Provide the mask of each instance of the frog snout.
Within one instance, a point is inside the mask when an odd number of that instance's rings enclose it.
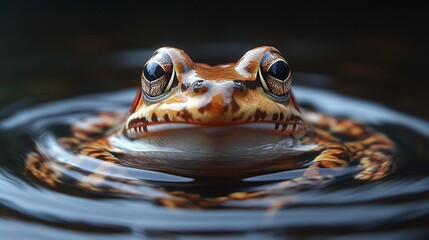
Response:
[[[193,92],[196,93],[202,94],[212,90],[222,90],[222,92],[228,92],[233,93],[237,92],[244,93],[246,92],[246,87],[242,82],[238,81],[212,81],[202,80],[198,80],[193,83],[191,87]]]

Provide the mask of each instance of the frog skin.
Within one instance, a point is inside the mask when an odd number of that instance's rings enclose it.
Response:
[[[300,108],[292,91],[292,75],[289,65],[278,49],[270,46],[263,46],[251,50],[235,63],[213,66],[195,62],[180,49],[169,47],[158,48],[144,66],[140,87],[128,113],[116,112],[103,112],[71,125],[71,136],[64,137],[59,141],[63,149],[76,154],[65,158],[57,150],[39,147],[27,156],[25,173],[54,189],[64,185],[76,187],[85,191],[107,193],[122,193],[141,196],[170,207],[207,208],[225,205],[231,201],[277,196],[287,190],[310,186],[317,187],[330,182],[340,176],[347,176],[358,181],[368,181],[380,179],[392,172],[395,168],[394,157],[397,151],[395,145],[387,136],[356,120],[334,117]],[[133,168],[151,170],[199,179],[220,179],[224,181],[234,180],[282,171],[298,169],[302,172],[300,176],[285,180],[254,190],[230,193],[224,196],[206,197],[180,191],[169,191],[160,185],[139,179],[128,171]],[[115,180],[106,181],[114,176]]]

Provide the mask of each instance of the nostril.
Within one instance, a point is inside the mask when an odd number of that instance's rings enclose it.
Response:
[[[203,88],[204,84],[204,80],[199,80],[195,81],[192,85],[192,88],[194,92],[198,92]]]
[[[245,91],[246,87],[245,86],[242,82],[236,81],[234,81],[234,85],[235,85],[234,87],[241,90],[241,91]]]

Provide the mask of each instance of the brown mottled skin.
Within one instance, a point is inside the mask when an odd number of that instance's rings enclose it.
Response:
[[[278,195],[290,188],[298,188],[305,185],[320,186],[336,177],[319,170],[330,169],[339,172],[348,167],[354,167],[355,171],[351,173],[353,178],[359,180],[378,180],[394,170],[394,155],[396,151],[394,143],[381,133],[375,131],[363,123],[349,119],[341,119],[314,112],[301,110],[291,90],[292,77],[286,61],[275,47],[264,46],[248,51],[237,63],[214,66],[193,62],[189,56],[179,49],[168,47],[158,49],[148,61],[142,75],[141,85],[129,113],[104,113],[85,119],[71,126],[73,135],[65,137],[60,140],[62,147],[81,156],[89,156],[100,160],[86,172],[78,168],[89,160],[81,157],[57,160],[59,154],[51,149],[40,149],[28,155],[26,163],[26,173],[53,188],[64,185],[70,185],[90,192],[121,193],[145,197],[169,207],[204,208],[221,206],[231,201],[254,199]],[[220,171],[227,179],[233,176],[241,178],[298,167],[305,169],[302,176],[291,180],[281,181],[264,189],[242,192],[236,192],[217,197],[205,197],[180,191],[167,191],[161,186],[132,177],[123,166],[135,166],[127,162],[128,151],[112,143],[114,139],[127,139],[132,143],[147,139],[167,139],[171,134],[179,132],[185,137],[176,140],[191,145],[198,145],[198,140],[194,141],[185,135],[200,131],[200,129],[225,129],[244,134],[242,141],[249,141],[253,134],[265,134],[275,139],[290,139],[297,146],[314,146],[307,151],[313,153],[314,158],[302,163],[292,163],[294,158],[286,154],[279,159],[274,157],[272,161],[254,162],[251,158],[237,165],[230,166],[226,163],[216,164],[198,165],[198,160],[194,160],[189,166],[183,160],[184,168],[198,166],[196,171],[179,169],[182,165],[171,167],[175,160],[166,163],[142,155],[132,158],[140,168],[155,169],[160,165],[165,172],[199,178],[205,176],[218,177]],[[72,170],[81,173],[81,177],[70,181],[67,172]],[[113,185],[106,185],[106,179],[111,179],[111,174],[118,176]],[[221,140],[213,140],[223,148],[229,148]],[[207,148],[208,153],[216,157],[217,152]],[[189,149],[189,155],[195,154]],[[148,189],[154,193],[146,193]]]

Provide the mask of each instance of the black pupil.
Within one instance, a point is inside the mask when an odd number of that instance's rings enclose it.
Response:
[[[144,75],[148,81],[153,81],[160,78],[160,77],[164,76],[165,72],[161,66],[158,63],[154,62],[150,62],[145,66],[144,71]]]
[[[271,66],[268,71],[269,75],[280,80],[286,80],[286,79],[289,75],[289,67],[286,62],[282,61],[278,61],[271,65]]]

